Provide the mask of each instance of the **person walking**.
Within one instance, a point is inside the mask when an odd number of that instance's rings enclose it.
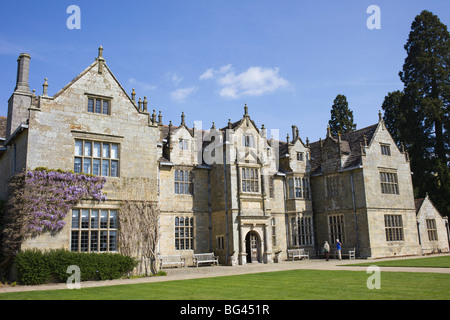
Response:
[[[329,255],[330,247],[327,241],[325,241],[324,248],[323,247],[326,259],[326,261],[329,261]]]
[[[340,241],[338,240],[340,239],[336,239],[336,247],[338,255],[339,260],[341,260],[341,245],[342,245]]]

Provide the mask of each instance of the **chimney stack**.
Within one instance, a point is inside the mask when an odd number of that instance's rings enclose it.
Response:
[[[17,78],[15,91],[28,92],[26,93],[30,92],[29,83],[29,73],[30,61],[31,57],[30,55],[26,53],[21,53],[17,61],[18,61]]]
[[[298,134],[298,129],[296,125],[292,125],[292,139],[295,143],[296,138],[297,140]]]

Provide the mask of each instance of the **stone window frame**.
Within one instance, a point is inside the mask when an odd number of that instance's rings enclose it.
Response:
[[[70,250],[74,252],[117,252],[118,244],[118,215],[119,213],[117,209],[111,208],[72,208],[70,243]],[[103,219],[102,220],[102,216],[107,218]],[[87,216],[87,219],[82,219]]]
[[[216,246],[217,250],[224,250],[225,248],[225,237],[222,233],[221,235],[217,235],[216,238],[217,245]]]
[[[340,176],[338,175],[330,175],[325,177],[325,184],[326,196],[327,198],[331,198],[337,196],[339,193]]]
[[[402,215],[400,214],[386,214],[385,216],[384,214],[385,229],[386,241],[389,242],[397,242],[404,241],[403,222]]]
[[[120,157],[121,143],[116,142],[92,139],[86,139],[82,137],[75,137],[74,160],[74,173],[80,173],[91,174],[97,176],[109,177],[116,178],[120,177]],[[81,141],[81,150],[77,151],[77,144]],[[114,155],[112,152],[115,148],[112,146],[118,146]],[[98,169],[95,171],[96,164],[98,164]],[[99,149],[99,154],[94,152]],[[91,147],[86,147],[88,143]],[[96,149],[96,145],[100,148]],[[106,150],[105,146],[109,146]],[[103,167],[105,163],[107,166]],[[86,168],[90,168],[87,171]]]
[[[250,148],[254,148],[256,147],[254,135],[246,133],[242,135],[242,143],[243,147]]]
[[[390,144],[389,146],[389,144],[381,143],[380,144],[381,154],[387,156],[391,156]]]
[[[245,193],[259,193],[261,189],[259,185],[260,181],[259,170],[259,168],[249,167],[241,167],[241,177],[240,175],[241,181],[241,185],[242,189],[241,191]]]
[[[186,139],[180,138],[179,141],[179,150],[189,150],[189,144],[188,139]]]
[[[179,195],[193,195],[193,175],[192,171],[180,168],[174,170],[174,194]]]
[[[428,239],[430,241],[438,241],[438,237],[436,225],[436,219],[426,219],[426,224]]]
[[[336,240],[339,239],[341,243],[345,243],[346,239],[345,232],[345,221],[344,214],[331,214],[327,216],[328,232],[330,244],[336,244]]]
[[[303,152],[299,152],[295,153],[297,154],[297,161],[303,161],[304,159]]]
[[[194,250],[194,228],[195,224],[194,217],[190,216],[176,216],[174,220],[174,244],[175,250]]]
[[[277,241],[276,234],[277,236],[276,229],[276,220],[273,216],[270,221],[272,232],[272,246],[275,247],[277,246]]]
[[[275,197],[275,177],[271,176],[270,176],[268,181],[269,185],[269,197],[272,199],[276,198]]]
[[[310,185],[309,178],[295,176],[288,178],[288,184],[289,198],[292,199],[310,199]]]
[[[291,218],[292,233],[293,239],[293,246],[314,246],[314,236],[313,219],[312,215],[308,214],[300,214]]]
[[[384,194],[388,194],[399,195],[400,193],[398,180],[398,176],[396,170],[388,169],[379,169],[380,183],[381,193]]]
[[[96,94],[89,93],[85,93],[86,97],[87,95],[86,111],[91,114],[111,115],[113,97],[108,96],[104,96]],[[99,111],[97,108],[97,102],[100,102]],[[107,109],[105,114],[105,112],[105,103],[107,103]],[[91,106],[90,101],[92,101],[92,108],[91,110]]]

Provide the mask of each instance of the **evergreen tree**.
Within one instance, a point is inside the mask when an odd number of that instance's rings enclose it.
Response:
[[[336,135],[355,131],[356,125],[353,121],[353,112],[349,109],[347,100],[345,95],[338,94],[334,101],[331,111],[331,118],[329,122],[330,131],[332,135]]]
[[[410,155],[416,197],[424,197],[427,192],[442,215],[448,215],[450,211],[450,190],[449,147],[450,143],[448,130],[450,126],[449,116],[450,102],[450,35],[445,24],[441,23],[438,17],[428,11],[423,11],[412,21],[411,30],[405,48],[407,55],[402,70],[399,74],[400,78],[404,84],[403,92],[391,93],[386,97],[382,107],[385,112],[385,124],[392,131],[395,141],[404,143]]]

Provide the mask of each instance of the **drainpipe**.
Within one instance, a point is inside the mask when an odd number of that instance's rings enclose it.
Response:
[[[225,140],[223,147],[223,156],[224,176],[224,190],[225,204],[226,234],[226,264],[228,264],[229,256],[229,238],[228,223],[228,219],[227,192],[227,178],[226,159],[226,155],[227,145]]]
[[[12,142],[13,146],[13,169],[12,167],[13,175],[17,174],[16,173],[16,163],[17,151],[17,147],[15,142]]]
[[[242,214],[241,210],[241,200],[240,196],[241,190],[241,185],[240,180],[241,182],[241,177],[240,173],[241,173],[239,165],[237,161],[236,162],[236,167],[237,191],[237,195],[238,199],[237,203],[238,207],[238,214],[239,218],[238,223],[238,227],[239,233],[238,231],[239,239],[239,251],[238,255],[239,263],[243,264],[242,263],[243,255],[242,255],[245,249],[243,245],[242,227],[241,214]],[[236,153],[237,155],[237,151],[236,149]]]
[[[353,172],[350,172],[351,183],[352,201],[354,217],[355,224],[356,242],[356,251],[358,254],[359,256],[359,234],[357,218],[356,206],[355,195],[354,185]]]
[[[208,172],[207,180],[208,184],[208,209],[209,227],[209,240],[210,252],[212,252],[212,221],[211,202],[211,191],[210,174],[211,170],[207,168]]]
[[[449,224],[448,217],[445,217],[445,223],[447,234],[447,238],[449,247],[450,249],[450,233]]]
[[[288,248],[289,246],[290,233],[289,230],[289,221],[287,211],[287,204],[286,185],[286,175],[284,175],[283,182],[283,187],[284,201],[285,215],[286,233],[286,244]]]

